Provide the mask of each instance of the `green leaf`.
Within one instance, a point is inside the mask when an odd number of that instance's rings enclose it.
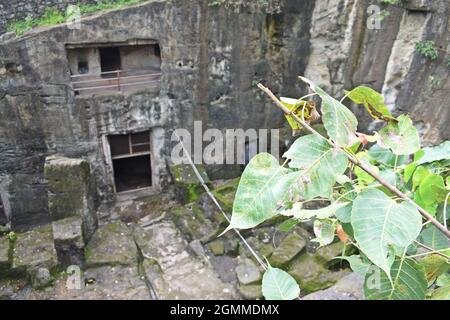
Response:
[[[427,246],[432,248],[436,250],[440,250],[450,248],[450,240],[438,229],[433,225],[430,225],[423,229],[421,233],[420,234],[419,241]]]
[[[363,277],[365,277],[371,265],[371,263],[363,260],[360,255],[354,255],[346,257],[345,256],[334,258],[337,259],[342,259],[348,261],[352,270]]]
[[[449,286],[450,286],[450,274],[448,273],[444,273],[439,276],[436,281],[436,285],[440,287]]]
[[[421,164],[429,163],[437,161],[446,160],[450,160],[450,141],[446,141],[441,144],[437,146],[433,147],[424,148],[423,150],[424,154],[420,159],[418,162]]]
[[[382,191],[375,189],[368,189],[360,193],[353,203],[351,218],[351,223],[354,230],[355,239],[363,252],[374,264],[378,266],[388,274],[390,274],[390,268],[394,259],[393,246],[406,247],[414,241],[419,234],[422,227],[422,220],[421,216],[414,206],[406,202],[398,203],[391,199]]]
[[[432,174],[426,167],[420,166],[415,171],[413,175],[412,182],[413,190],[415,190],[423,181],[428,175]]]
[[[408,156],[397,156],[392,153],[389,149],[381,148],[378,144],[374,144],[369,150],[369,155],[371,158],[379,163],[387,165],[393,167],[396,163],[398,167],[403,164],[408,160]]]
[[[333,242],[335,235],[335,225],[333,221],[329,219],[324,219],[322,220],[318,219],[314,221],[313,229],[316,237],[316,238],[310,241],[317,242],[320,244],[320,247],[325,246]]]
[[[268,268],[263,277],[262,284],[262,292],[266,300],[292,300],[298,298],[300,293],[300,289],[294,278],[284,271],[280,269],[271,267],[269,264]]]
[[[392,116],[387,107],[384,103],[384,99],[382,95],[374,90],[368,87],[364,86],[358,86],[351,91],[347,93],[348,98],[357,104],[363,105],[367,110],[371,116],[375,119],[386,121],[390,121],[395,120]]]
[[[434,291],[431,297],[431,300],[450,300],[450,284],[447,285],[439,288]]]
[[[448,261],[446,258],[436,254],[432,254],[425,256],[420,262],[421,265],[424,266],[426,275],[428,281],[434,281],[438,277],[448,271],[450,265]]]
[[[377,268],[370,269],[365,278],[364,290],[366,299],[371,300],[424,300],[426,295],[427,283],[424,268],[414,261],[409,259],[396,258],[392,266],[388,277],[385,272]]]
[[[319,219],[323,219],[328,218],[334,215],[338,209],[342,208],[348,205],[348,201],[343,203],[334,203],[326,207],[318,209],[302,209],[302,203],[295,203],[292,208],[281,212],[281,214],[287,216],[291,216],[297,219],[302,221],[306,221],[316,217]]]
[[[431,173],[430,173],[424,177],[422,175],[420,178],[420,184],[415,194],[414,198],[415,202],[430,213],[430,214],[435,215],[439,202],[443,202],[448,192],[445,188],[444,180],[441,176]],[[416,172],[422,172],[417,170]],[[417,183],[417,179],[415,182]]]
[[[338,101],[330,96],[319,87],[306,78],[299,77],[305,82],[322,98],[322,105],[321,107],[323,123],[330,138],[338,145],[342,147],[350,147],[357,141],[356,133],[358,122],[355,116],[348,108]]]
[[[291,98],[283,97],[280,98],[281,103],[291,111],[294,112],[301,106],[302,102],[301,100]],[[300,130],[301,126],[292,116],[286,115],[285,116],[289,124],[294,131],[296,130]]]
[[[282,232],[288,232],[292,230],[296,225],[300,223],[300,222],[298,219],[292,218],[285,221],[278,226],[278,230],[279,230]]]
[[[304,199],[310,199],[319,196],[328,197],[331,195],[332,187],[336,182],[337,176],[344,173],[348,164],[348,159],[344,152],[332,148],[325,139],[316,135],[307,135],[297,139],[290,148],[283,156],[284,157],[291,160],[289,164],[290,168],[296,168],[301,170],[301,176],[306,180],[305,185],[305,190]]]
[[[226,230],[227,231],[233,228],[237,228],[246,229],[251,228],[273,217],[277,214],[276,210],[282,201],[286,199],[289,188],[293,185],[298,178],[298,173],[289,173],[289,170],[280,166],[278,160],[268,153],[262,153],[255,156],[247,166],[242,175],[236,194],[233,207],[233,212],[230,225]]]
[[[406,166],[404,170],[404,174],[403,176],[406,183],[409,182],[413,175],[415,171],[418,166],[418,164],[417,162],[413,162],[407,165]]]
[[[417,130],[414,126],[411,119],[408,116],[402,115],[397,118],[398,123],[390,122],[387,126],[380,130],[378,140],[378,144],[382,147],[391,149],[394,154],[399,155],[409,155],[414,153],[420,149],[420,141],[419,136]]]
[[[351,215],[352,207],[352,203],[350,203],[343,207],[338,209],[335,214],[339,221],[343,223],[350,223],[351,221]]]
[[[280,100],[283,105],[299,118],[304,120],[308,124],[318,119],[320,116],[316,109],[315,103],[312,101],[306,101],[290,98],[285,97],[281,97]],[[293,130],[294,135],[296,135],[302,127],[294,118],[292,115],[285,115],[288,122]]]
[[[374,178],[359,167],[355,165],[354,172],[358,178],[358,182],[364,185],[367,185],[371,183],[376,179]],[[365,164],[369,167],[377,174],[379,173],[379,168],[370,164],[370,157],[368,153],[364,151],[365,152],[360,152],[356,154],[356,158]]]

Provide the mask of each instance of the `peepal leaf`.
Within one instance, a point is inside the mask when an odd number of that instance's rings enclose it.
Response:
[[[427,285],[427,281],[424,268],[413,260],[409,259],[403,259],[397,258],[392,265],[389,276],[384,272],[378,268],[372,269],[372,267],[366,275],[364,286],[364,291],[366,299],[371,300],[424,300],[426,295]]]
[[[394,260],[393,246],[404,248],[410,245],[418,236],[422,227],[422,220],[421,216],[414,206],[406,202],[398,203],[393,200],[380,190],[376,189],[368,189],[360,193],[353,203],[351,218],[351,222],[354,232],[354,236],[359,246],[363,252],[372,262],[383,270],[389,275],[391,266]]]
[[[271,267],[269,264],[268,268],[263,277],[262,284],[262,292],[266,300],[292,300],[298,298],[300,293],[300,289],[294,278],[284,271],[280,269]]]
[[[307,135],[297,139],[290,148],[283,156],[284,157],[291,160],[289,166],[293,168],[301,169],[300,175],[310,180],[305,183],[305,191],[304,198],[311,199],[318,196],[329,197],[331,193],[332,186],[336,183],[337,176],[342,175],[346,170],[348,163],[347,157],[343,151],[337,150],[332,148],[325,139],[316,135]]]
[[[364,86],[358,86],[351,91],[347,93],[348,98],[357,104],[363,105],[369,113],[374,119],[382,120],[387,122],[392,121],[397,121],[392,116],[384,102],[384,99],[382,95],[376,91],[368,87]]]
[[[353,145],[357,138],[356,133],[358,122],[355,116],[348,108],[338,101],[327,94],[326,92],[306,78],[300,77],[300,79],[307,83],[313,91],[317,93],[321,97],[322,101],[321,107],[323,123],[326,130],[330,138],[337,144],[342,147],[349,147]]]
[[[417,129],[414,126],[411,119],[408,116],[402,115],[397,118],[398,123],[391,122],[385,127],[380,130],[378,138],[378,143],[381,147],[391,149],[394,154],[399,155],[408,155],[414,153],[420,149],[420,141]]]
[[[288,190],[295,182],[299,178],[297,173],[289,173],[289,170],[280,166],[278,160],[268,153],[260,153],[253,158],[247,166],[241,178],[236,194],[233,207],[233,212],[230,225],[226,230],[227,231],[233,228],[247,229],[255,226],[276,215],[276,210],[279,205],[279,202],[284,200]]]
[[[423,151],[424,155],[418,161],[419,165],[432,162],[444,160],[450,160],[450,141],[446,141],[441,144],[437,146],[424,148]]]

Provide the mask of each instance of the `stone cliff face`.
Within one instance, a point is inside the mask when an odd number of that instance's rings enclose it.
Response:
[[[296,97],[306,93],[306,89],[297,79],[297,75],[305,75],[337,97],[343,96],[345,90],[361,84],[368,85],[385,94],[387,103],[394,113],[409,112],[420,126],[425,144],[437,143],[450,138],[448,127],[450,83],[448,79],[449,22],[450,4],[447,0],[429,1],[410,0],[404,7],[387,7],[391,14],[383,20],[380,29],[367,28],[368,7],[379,1],[359,0],[291,0],[269,1],[269,5],[260,7],[249,1],[212,1],[153,0],[131,7],[99,13],[83,18],[79,31],[63,25],[32,30],[19,37],[4,33],[0,43],[0,196],[9,222],[14,229],[22,229],[49,221],[47,187],[43,172],[46,157],[54,154],[89,160],[95,180],[96,206],[112,202],[116,199],[107,142],[108,135],[152,130],[153,170],[158,190],[164,190],[171,180],[167,166],[171,149],[170,132],[175,128],[192,128],[194,120],[202,120],[205,128],[278,128],[284,123],[281,114],[259,93],[254,84],[264,80],[277,94]],[[117,43],[135,39],[151,39],[160,43],[162,80],[159,86],[129,94],[118,93],[94,96],[75,96],[71,83],[66,44]],[[432,39],[441,51],[438,60],[430,61],[414,51],[415,42]],[[356,110],[360,117],[361,130],[369,130],[376,125],[360,110]]]
[[[285,8],[275,14],[247,6],[231,9],[221,6],[211,6],[205,1],[150,1],[141,5],[97,14],[83,19],[81,30],[73,30],[64,25],[34,30],[18,38],[5,33],[0,46],[0,192],[9,221],[14,229],[26,228],[49,221],[46,181],[43,175],[45,158],[53,153],[73,158],[84,158],[90,161],[95,178],[98,205],[115,200],[110,164],[108,166],[107,135],[152,130],[155,185],[162,190],[171,181],[166,164],[170,152],[171,130],[175,128],[192,128],[194,120],[202,120],[205,125],[215,128],[262,128],[279,127],[281,118],[279,112],[270,106],[268,101],[255,98],[257,90],[251,83],[265,79],[276,89],[295,96],[300,90],[299,83],[294,81],[295,75],[303,73],[308,58],[309,14],[313,9],[313,1],[304,1],[300,6],[294,1],[285,1]],[[115,94],[96,96],[78,96],[72,91],[65,44],[121,42],[131,39],[154,39],[160,44],[162,61],[161,69],[162,77],[158,87],[129,94]]]
[[[385,7],[391,14],[381,22],[380,29],[368,28],[368,20],[373,13],[368,6],[375,4],[379,5],[379,1],[359,0],[330,0],[317,1],[312,15],[311,42],[311,51],[309,61],[305,72],[306,76],[322,86],[337,97],[342,97],[345,89],[350,89],[361,84],[370,86],[384,95],[386,104],[395,113],[409,113],[422,130],[423,143],[427,145],[438,143],[450,138],[448,123],[450,119],[449,107],[450,101],[448,94],[450,87],[448,76],[449,69],[448,64],[450,44],[449,21],[450,1],[409,0],[401,7]],[[440,53],[438,59],[432,62],[415,52],[415,43],[427,40],[433,40]],[[355,110],[361,123],[361,131],[373,128],[370,118],[362,111]]]

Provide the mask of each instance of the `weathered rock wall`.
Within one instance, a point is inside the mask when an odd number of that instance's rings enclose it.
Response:
[[[328,0],[317,2],[312,16],[311,43],[311,54],[306,70],[306,76],[322,86],[337,97],[342,97],[345,91],[361,84],[367,85],[384,94],[387,106],[395,113],[409,113],[421,128],[423,141],[427,145],[439,143],[450,138],[448,127],[450,119],[450,99],[448,93],[450,88],[448,60],[450,56],[450,2],[445,0],[430,1],[426,0],[410,0],[400,7],[380,6],[380,0]],[[438,60],[432,61],[415,52],[415,43],[426,40],[433,40],[440,53]],[[369,10],[369,6],[374,4],[389,11],[390,15],[381,21],[381,28],[368,28],[368,21],[374,13]],[[375,125],[363,109],[355,109],[360,120],[360,130],[372,129]]]
[[[210,6],[207,1],[152,1],[132,7],[100,13],[83,19],[80,31],[63,25],[33,30],[18,38],[6,34],[0,46],[0,191],[4,203],[8,203],[7,212],[13,228],[20,229],[47,222],[49,218],[46,182],[43,176],[45,157],[56,154],[72,158],[83,158],[90,161],[95,179],[98,196],[97,205],[115,200],[111,171],[104,151],[106,135],[152,129],[158,184],[162,189],[171,181],[166,164],[170,153],[170,137],[172,128],[192,128],[194,120],[202,120],[210,126],[221,129],[230,128],[267,128],[279,126],[281,117],[268,101],[262,99],[256,100],[254,82],[264,79],[278,92],[282,86],[284,94],[295,95],[300,91],[298,82],[292,79],[298,74],[302,74],[308,58],[309,14],[312,10],[313,1],[305,1],[299,6],[295,0],[285,0],[283,10],[273,15],[247,6],[231,9],[221,6]],[[65,43],[86,43],[126,41],[130,39],[156,39],[160,44],[162,56],[162,77],[160,87],[126,95],[118,94],[89,97],[75,96],[70,84],[70,77],[65,48]]]
[[[366,26],[370,15],[367,10],[371,4],[379,4],[379,0],[326,0],[322,1],[272,0],[269,6],[258,7],[253,1],[233,0],[211,5],[210,1],[153,0],[133,7],[103,12],[83,18],[80,31],[63,25],[33,30],[18,38],[6,33],[0,43],[0,193],[8,218],[15,229],[48,221],[47,190],[42,168],[46,157],[55,154],[73,158],[83,158],[91,162],[98,196],[97,205],[114,201],[113,182],[105,145],[107,135],[152,129],[157,185],[164,190],[171,178],[167,168],[171,147],[170,135],[173,128],[192,128],[194,120],[202,120],[205,128],[269,128],[282,126],[282,116],[255,87],[255,82],[264,81],[279,95],[299,96],[307,90],[295,77],[304,74],[337,97],[343,96],[345,90],[361,84],[368,85],[385,94],[387,103],[394,113],[408,112],[420,126],[424,144],[434,144],[450,138],[449,122],[450,84],[448,63],[450,44],[449,1],[408,0],[403,7],[385,7],[391,14],[381,22],[381,29],[371,29]],[[89,97],[75,96],[70,86],[70,77],[65,48],[66,43],[116,42],[142,38],[158,40],[162,51],[162,78],[160,87],[126,95],[118,94]],[[439,58],[432,62],[414,51],[415,42],[422,40],[433,40],[440,51]],[[376,126],[363,109],[354,107],[360,120],[360,130],[370,130]]]

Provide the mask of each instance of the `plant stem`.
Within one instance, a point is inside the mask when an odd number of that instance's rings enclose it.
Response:
[[[346,153],[348,158],[350,162],[359,167],[368,174],[374,178],[383,186],[403,200],[407,201],[417,208],[419,212],[426,220],[431,222],[434,225],[444,234],[450,239],[450,231],[429,213],[418,205],[412,200],[394,186],[389,184],[368,166],[364,163],[360,161],[355,157],[345,152],[343,148],[335,144],[331,139],[327,139],[321,135],[315,130],[307,123],[301,119],[287,108],[281,102],[271,91],[271,90],[259,83],[258,86],[262,91],[266,93],[285,114],[292,117],[308,131],[311,133],[319,136],[326,140],[333,148],[337,148]]]
[[[448,251],[448,249],[436,250],[430,247],[415,240],[414,241],[415,243],[420,246],[429,251],[428,255],[429,254],[436,254],[441,256],[447,259],[450,259],[450,257],[445,254],[441,253],[441,251]],[[409,257],[416,257],[421,256],[426,254],[417,254]]]

